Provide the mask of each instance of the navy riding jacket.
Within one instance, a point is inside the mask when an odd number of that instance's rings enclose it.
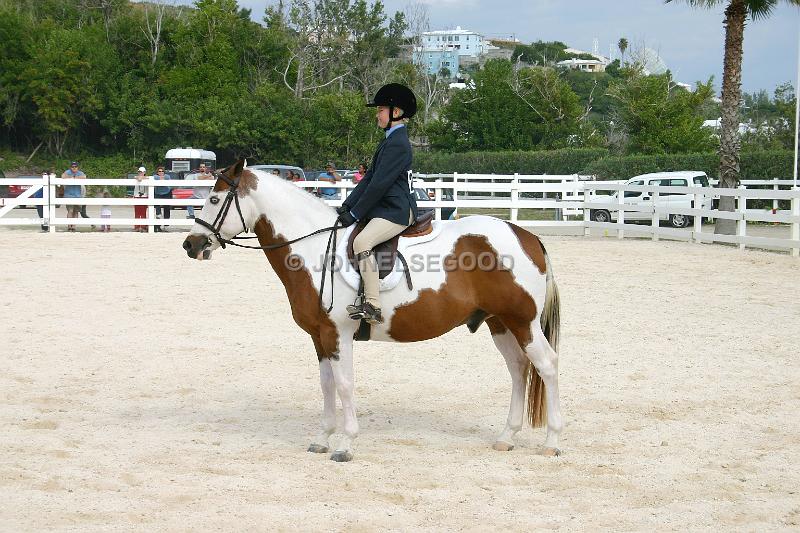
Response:
[[[406,127],[399,127],[380,143],[373,157],[372,162],[364,177],[353,190],[343,203],[347,207],[357,220],[369,220],[373,218],[382,218],[397,224],[409,225],[409,211],[413,211],[414,221],[418,214],[415,196],[409,172],[412,164],[412,152]]]

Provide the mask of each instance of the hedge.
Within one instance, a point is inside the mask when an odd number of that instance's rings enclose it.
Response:
[[[574,174],[579,173],[590,163],[607,155],[607,151],[603,149],[563,149],[547,151],[466,152],[460,153],[426,152],[416,151],[414,158],[413,170],[425,173],[450,173],[454,172],[484,174]]]
[[[601,180],[619,180],[650,172],[681,170],[694,170],[705,171],[710,178],[717,179],[719,174],[719,156],[715,153],[694,153],[688,154],[618,156],[610,156],[590,162],[580,173],[594,175]],[[760,151],[742,153],[740,165],[742,179],[770,179],[777,178],[792,179],[794,154],[790,151]]]
[[[716,153],[614,156],[602,149],[565,149],[549,151],[469,152],[461,153],[425,152],[416,151],[413,170],[425,173],[450,173],[454,172],[484,174],[580,174],[593,175],[602,180],[619,180],[650,172],[678,170],[696,170],[705,171],[711,179],[718,178],[719,159]],[[760,151],[741,153],[741,179],[767,179],[778,178],[791,179],[794,154],[790,151]]]

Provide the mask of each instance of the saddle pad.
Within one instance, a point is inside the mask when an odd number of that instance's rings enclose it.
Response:
[[[350,287],[358,291],[361,279],[359,274],[350,264],[348,260],[347,245],[349,238],[354,226],[350,225],[339,239],[337,243],[336,256],[337,265],[342,267],[337,270],[339,274]],[[441,221],[432,221],[432,231],[428,234],[417,237],[400,237],[398,244],[398,252],[407,257],[406,250],[416,245],[428,242],[436,238],[443,228]],[[399,259],[395,259],[394,268],[386,277],[380,280],[379,288],[381,292],[393,289],[404,279],[404,274],[402,264]]]

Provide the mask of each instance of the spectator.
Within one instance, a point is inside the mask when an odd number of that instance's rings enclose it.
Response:
[[[353,175],[352,180],[354,184],[358,184],[364,177],[367,171],[366,165],[364,163],[360,163],[357,170]]]
[[[205,163],[201,163],[194,179],[201,180],[210,180],[215,178],[207,167]],[[208,187],[194,187],[192,198],[195,199],[203,199],[207,198],[210,192],[210,186]],[[194,206],[188,206],[187,211],[187,218],[194,219]]]
[[[274,175],[280,177],[280,170],[278,169],[273,169],[272,171],[272,175]]]
[[[138,183],[134,186],[133,195],[134,198],[142,198],[147,196],[147,187],[139,182],[147,178],[145,167],[142,166],[138,168],[136,179]],[[134,207],[135,219],[147,219],[147,204],[135,204]],[[147,225],[134,225],[134,231],[141,232],[147,232]]]
[[[171,187],[167,186],[157,186],[154,191],[156,199],[171,199],[172,197]],[[171,205],[156,205],[156,217],[168,220],[170,219],[171,209]],[[158,167],[156,173],[152,178],[156,180],[169,180],[170,176],[165,173],[164,167]],[[155,225],[155,231],[157,232],[168,231],[165,226],[162,230],[162,225]]]
[[[337,172],[333,163],[329,162],[326,166],[326,171],[318,176],[318,180],[333,183],[341,181],[341,177]],[[319,189],[320,195],[323,199],[329,199],[333,200],[338,199],[338,189],[330,187],[322,187]]]
[[[79,164],[76,160],[70,163],[70,168],[62,173],[61,177],[65,179],[85,179],[86,175],[79,169]],[[64,198],[77,199],[84,197],[84,186],[77,184],[64,186]],[[67,205],[67,218],[78,218],[81,211],[81,205]],[[70,224],[67,229],[71,232],[75,232],[75,224]]]
[[[293,171],[289,171],[289,178],[292,182],[296,182],[303,181],[303,179],[300,174]]]
[[[110,219],[112,214],[110,205],[101,205],[100,211],[100,215],[102,219]],[[104,190],[102,193],[98,193],[97,197],[106,199],[111,198],[111,194],[108,190]],[[108,224],[103,224],[105,225],[101,225],[101,231],[106,232],[110,232],[112,227]]]

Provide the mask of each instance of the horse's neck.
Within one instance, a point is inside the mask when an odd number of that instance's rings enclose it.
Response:
[[[264,218],[273,230],[266,236],[271,242],[262,244],[269,244],[296,239],[323,228],[333,226],[336,219],[336,212],[320,200],[297,188],[290,182],[270,182],[264,188],[260,187],[255,199],[256,206],[259,212],[257,218]],[[328,232],[323,233],[300,241],[291,245],[293,254],[301,256],[307,266],[317,267],[321,264],[327,242]]]

